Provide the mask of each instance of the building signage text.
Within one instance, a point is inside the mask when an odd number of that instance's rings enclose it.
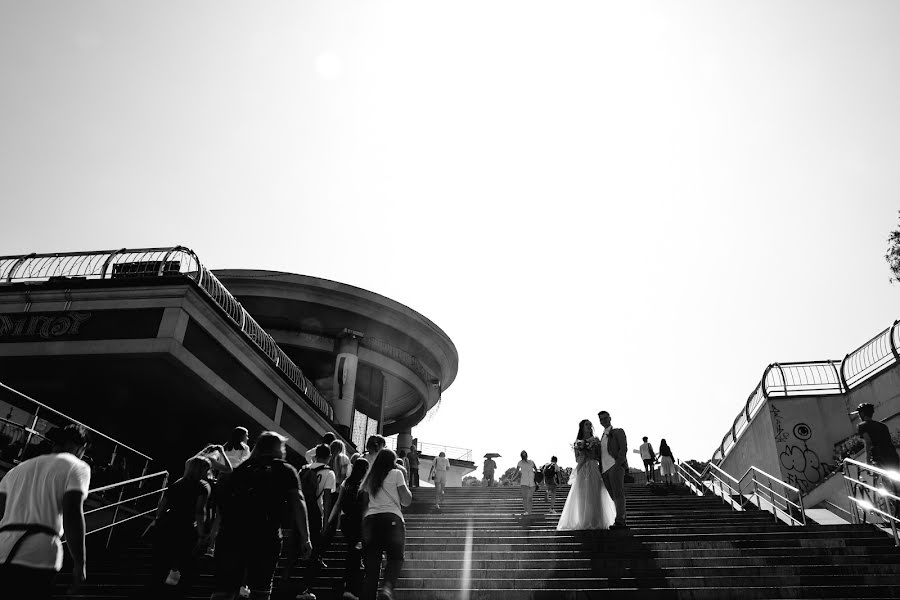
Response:
[[[92,317],[90,312],[65,312],[67,313],[15,314],[0,314],[0,337],[33,337],[38,336],[45,339],[67,335],[78,335],[81,326]]]

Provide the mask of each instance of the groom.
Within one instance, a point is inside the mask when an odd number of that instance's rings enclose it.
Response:
[[[624,491],[624,476],[627,469],[627,444],[625,432],[622,428],[612,428],[610,414],[606,411],[600,411],[598,415],[599,421],[604,430],[600,442],[600,467],[604,483],[616,506],[616,517],[611,529],[626,529],[626,505]]]

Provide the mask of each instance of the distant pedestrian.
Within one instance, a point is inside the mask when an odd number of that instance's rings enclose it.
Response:
[[[444,451],[441,451],[438,456],[434,459],[431,470],[431,477],[433,481],[435,489],[435,508],[440,509],[440,504],[443,499],[448,474],[450,467],[449,459],[447,459]]]
[[[331,534],[339,521],[341,531],[347,546],[343,580],[343,600],[357,600],[361,592],[362,582],[360,566],[362,557],[362,547],[361,543],[363,514],[365,503],[360,492],[360,487],[369,468],[369,463],[359,456],[353,463],[350,475],[343,483],[340,489],[338,498],[334,505],[325,530]]]
[[[411,488],[416,488],[420,486],[419,466],[420,467],[419,455],[414,442],[407,454],[407,459],[409,467],[409,480]]]
[[[676,475],[674,457],[670,448],[665,439],[662,439],[659,446],[660,468],[660,473],[666,484],[667,485],[672,485],[672,477]]]
[[[494,478],[497,465],[493,458],[489,457],[484,460],[483,467],[483,471],[484,477],[487,487],[492,487],[496,485]]]
[[[397,462],[403,471],[408,486],[410,481],[409,474],[409,463],[406,454],[406,450],[400,450],[396,453],[398,457]]]
[[[545,499],[549,502],[550,510],[550,514],[556,514],[555,506],[557,490],[560,479],[560,470],[556,456],[552,456],[550,463],[543,466],[541,470],[543,474],[543,482],[546,487],[545,492]]]
[[[532,513],[533,499],[535,488],[535,480],[534,475],[537,468],[534,462],[528,459],[528,453],[524,449],[520,454],[521,459],[517,464],[517,472],[514,477],[519,480],[524,510],[524,515],[529,515]]]
[[[412,494],[407,486],[400,470],[395,467],[396,455],[392,450],[384,449],[378,455],[369,472],[365,488],[369,495],[369,502],[364,514],[362,533],[363,549],[365,561],[365,578],[362,600],[375,600],[383,554],[387,559],[384,569],[384,580],[379,600],[393,600],[394,596],[393,591],[400,574],[404,558],[405,536],[405,524],[401,508],[410,504],[412,500]]]
[[[155,518],[151,524],[153,544],[153,563],[149,588],[154,597],[161,592],[163,582],[170,586],[178,586],[182,593],[190,588],[195,574],[195,562],[198,552],[198,546],[206,535],[207,518],[206,505],[210,492],[210,486],[206,479],[211,464],[206,457],[194,456],[186,461],[184,473],[181,478],[169,485],[159,502]]]
[[[83,503],[88,494],[91,468],[82,460],[87,444],[86,430],[82,426],[70,425],[51,432],[52,448],[51,453],[28,459],[9,470],[0,482],[0,590],[4,597],[49,600],[52,594],[54,578],[63,565],[62,535],[66,535],[66,546],[73,560],[71,593],[75,591],[86,579],[85,529]]]
[[[345,445],[342,441],[335,439],[330,445],[331,457],[329,460],[329,466],[334,472],[336,480],[336,486],[340,486],[350,473],[351,462],[346,453]]]
[[[331,443],[337,438],[333,432],[326,432],[322,437],[320,443],[330,447]],[[305,456],[307,463],[311,463],[315,461],[315,455],[318,444],[311,447],[305,454]]]
[[[222,492],[222,524],[215,555],[214,593],[210,600],[232,600],[246,579],[252,600],[268,600],[271,595],[273,577],[281,549],[281,524],[287,507],[289,517],[298,531],[302,558],[308,556],[311,552],[305,502],[301,493],[297,471],[284,460],[286,455],[285,438],[276,432],[266,431],[259,436],[250,457],[236,469]]]
[[[656,456],[652,447],[646,436],[642,438],[643,442],[640,447],[639,450],[644,466],[647,483],[649,485],[651,481],[655,481],[654,473],[656,460]]]

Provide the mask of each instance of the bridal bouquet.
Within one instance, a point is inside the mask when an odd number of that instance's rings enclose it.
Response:
[[[577,452],[581,452],[589,456],[598,456],[600,452],[600,442],[595,436],[590,438],[581,440],[576,440],[572,447]]]

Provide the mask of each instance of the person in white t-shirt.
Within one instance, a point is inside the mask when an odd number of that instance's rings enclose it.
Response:
[[[405,523],[401,507],[408,506],[412,500],[412,495],[402,472],[396,465],[397,455],[391,449],[383,449],[378,454],[365,482],[365,488],[369,495],[369,502],[364,514],[362,530],[363,551],[365,567],[365,579],[362,598],[375,598],[383,554],[387,559],[384,570],[383,585],[380,598],[393,599],[393,591],[401,571],[404,558],[405,536]]]
[[[651,444],[646,436],[642,438],[643,443],[639,446],[639,451],[644,465],[647,482],[648,485],[655,480],[654,473],[654,467],[656,460],[656,456]]]
[[[316,585],[321,570],[328,567],[321,557],[326,553],[331,542],[331,537],[325,534],[324,527],[327,515],[331,513],[336,485],[335,473],[328,465],[330,458],[330,448],[324,443],[315,448],[314,461],[300,469],[301,491],[307,476],[315,477],[317,486],[315,499],[305,495],[309,529],[309,538],[312,544],[312,552],[303,579],[304,591],[295,597],[300,600],[313,600],[316,596],[309,590]],[[299,547],[296,543],[296,532],[291,532],[282,573],[282,582],[289,581],[293,570],[300,558]]]
[[[9,598],[51,599],[53,581],[63,562],[62,535],[66,534],[68,548],[73,560],[73,589],[78,587],[86,578],[85,533],[83,503],[88,494],[90,479],[90,467],[82,460],[87,444],[85,427],[70,425],[62,429],[55,429],[51,435],[54,444],[52,453],[28,459],[10,470],[0,482],[0,593]]]
[[[535,463],[529,459],[527,453],[524,449],[520,454],[521,459],[517,464],[517,472],[514,477],[519,479],[522,498],[523,502],[524,516],[531,515],[533,504],[533,497],[536,485],[535,484],[534,476],[536,469]]]
[[[250,457],[251,453],[248,443],[249,437],[249,433],[247,429],[243,427],[236,427],[232,433],[229,442],[224,445],[224,453],[233,470]]]
[[[333,432],[326,432],[322,437],[321,444],[323,444],[330,447],[331,443],[337,438]],[[305,454],[307,464],[315,462],[316,449],[318,445],[313,445]]]
[[[447,477],[450,467],[449,459],[446,458],[445,452],[441,451],[434,460],[431,471],[431,478],[433,479],[435,490],[435,508],[440,509],[440,503],[443,499]]]

